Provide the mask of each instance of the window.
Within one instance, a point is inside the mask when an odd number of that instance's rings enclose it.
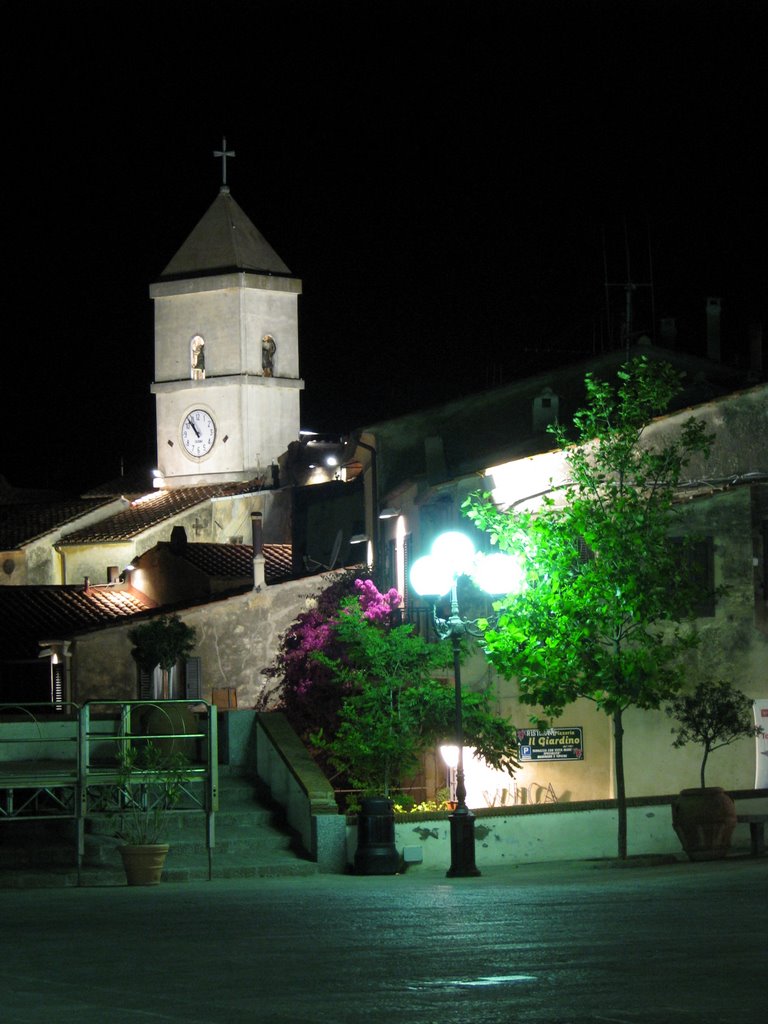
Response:
[[[168,685],[168,699],[201,699],[202,691],[202,674],[201,659],[197,657],[191,657],[173,667],[169,672]],[[139,666],[138,671],[138,700],[163,700],[163,673],[158,665],[151,672]]]
[[[711,617],[715,615],[716,601],[714,575],[714,545],[712,536],[699,539],[686,541],[682,538],[673,538],[674,543],[679,545],[682,564],[691,571],[695,586],[697,595],[693,610],[695,617]]]
[[[197,335],[191,339],[190,346],[190,355],[191,379],[196,380],[201,380],[205,378],[205,341],[201,336]]]

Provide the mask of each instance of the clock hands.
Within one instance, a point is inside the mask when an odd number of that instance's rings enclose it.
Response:
[[[182,443],[188,454],[195,459],[200,459],[209,453],[214,444],[216,430],[214,422],[210,414],[203,409],[194,409],[189,411],[182,421],[181,436]]]

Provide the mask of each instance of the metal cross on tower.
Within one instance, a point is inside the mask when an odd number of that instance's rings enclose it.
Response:
[[[226,162],[228,157],[234,158],[236,154],[234,151],[227,150],[226,136],[222,138],[222,149],[213,152],[214,158],[222,158],[222,186],[226,187],[227,183],[227,171]]]

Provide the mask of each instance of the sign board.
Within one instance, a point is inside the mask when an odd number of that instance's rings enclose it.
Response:
[[[527,729],[518,729],[518,738],[521,762],[545,761],[584,760],[583,729],[580,727],[554,727],[547,730]]]
[[[768,700],[756,700],[754,704],[754,714],[755,724],[762,727],[763,733],[756,736],[756,774],[755,789],[768,789]]]

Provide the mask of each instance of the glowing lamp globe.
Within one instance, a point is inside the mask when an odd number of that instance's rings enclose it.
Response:
[[[458,746],[451,744],[442,744],[439,749],[444,762],[449,769],[456,769],[458,765],[459,755],[459,750]]]
[[[519,592],[523,585],[523,570],[518,560],[509,555],[501,553],[497,553],[479,558],[472,576],[473,582],[490,595],[504,595]]]
[[[472,568],[475,555],[475,550],[471,541],[466,535],[457,531],[447,531],[438,536],[432,547],[432,557],[441,562],[445,563],[454,576],[469,574]]]
[[[410,571],[410,581],[413,588],[418,594],[424,596],[431,595],[440,596],[451,590],[453,575],[449,567],[437,560],[433,555],[418,558],[413,564]]]

